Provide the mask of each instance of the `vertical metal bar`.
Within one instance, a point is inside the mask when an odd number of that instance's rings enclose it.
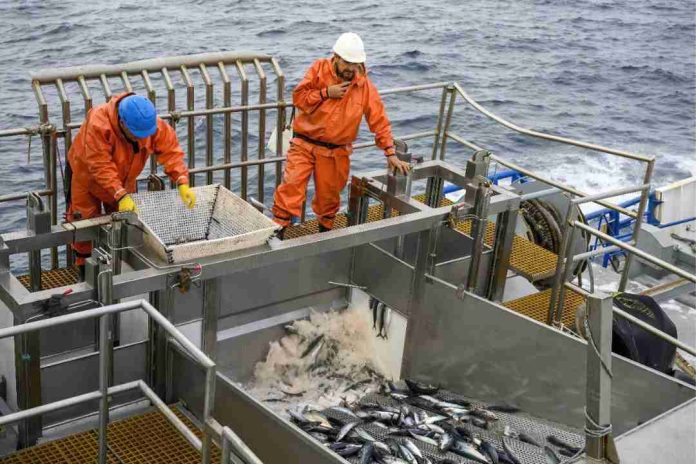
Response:
[[[141,75],[143,79],[148,96],[153,105],[156,107],[156,92],[152,84],[149,74],[146,70],[142,70]],[[157,163],[156,156],[150,156],[150,168],[151,174],[157,174]]]
[[[93,104],[93,100],[85,79],[84,76],[78,76],[78,83],[83,97],[85,110],[85,116],[89,110],[91,110]]]
[[[168,375],[167,369],[169,364],[168,335],[164,329],[153,321],[152,318],[148,318],[149,330],[149,383],[151,387],[159,397],[165,399],[167,403],[169,394],[167,379]],[[167,289],[154,292],[150,295],[151,304],[164,316],[168,318],[172,316],[173,298],[173,294],[174,290]]]
[[[100,81],[105,98],[107,102],[112,98],[112,91],[108,82],[108,80],[105,74],[101,74],[100,77]]]
[[[569,245],[570,239],[571,218],[574,206],[572,202],[572,198],[566,195],[568,202],[568,207],[562,224],[563,232],[556,263],[556,269],[553,282],[547,318],[547,324],[552,325],[554,321],[558,298],[563,281],[563,271],[565,250]]]
[[[99,412],[99,464],[106,464],[108,455],[107,430],[109,420],[109,402],[108,389],[113,380],[113,325],[111,313],[99,317],[99,385],[101,394]],[[113,274],[109,263],[100,263],[98,267],[99,271],[97,279],[99,301],[104,305],[113,304]]]
[[[648,188],[642,191],[636,219],[634,224],[634,228],[632,236],[633,243],[637,246],[644,215],[650,192]],[[628,282],[630,267],[633,260],[632,253],[626,253],[625,263],[618,289],[619,293],[625,291]],[[643,182],[644,185],[650,184],[655,161],[652,159],[647,164]]]
[[[203,304],[202,341],[202,351],[214,361],[216,360],[217,342],[217,325],[220,308],[220,299],[221,291],[219,279],[208,279],[203,282]]]
[[[188,168],[191,169],[195,168],[195,116],[189,116],[187,122],[187,134],[188,156]],[[193,111],[195,107],[195,87],[186,66],[182,65],[180,69],[184,82],[187,88],[187,111]],[[192,188],[195,184],[195,174],[191,174],[189,177],[189,183]]]
[[[444,161],[445,157],[447,141],[448,136],[447,135],[451,122],[456,101],[457,94],[452,86],[449,89],[450,95],[450,99],[449,106],[445,122],[442,132],[442,136],[440,154],[440,160]]]
[[[202,451],[202,464],[208,464],[211,462],[212,448],[212,431],[209,422],[212,417],[215,395],[216,371],[215,365],[207,369],[206,374],[206,380],[203,413],[203,428]]]
[[[570,231],[563,261],[564,264],[558,294],[558,300],[554,315],[553,324],[558,327],[563,319],[563,314],[565,303],[565,292],[567,291],[564,283],[569,281],[570,274],[575,265],[575,264],[572,260],[573,243],[575,238],[576,228],[571,226]]]
[[[586,430],[597,432],[596,424],[607,428],[611,422],[611,375],[612,352],[611,348],[612,338],[612,298],[608,296],[599,297],[592,294],[587,300],[588,322],[587,335],[588,340],[586,370],[587,381],[586,388]],[[611,436],[594,433],[587,433],[586,438],[586,455],[597,462],[605,462],[608,441]]]
[[[120,76],[126,92],[133,92],[133,89],[127,73],[123,71]]]
[[[285,107],[284,96],[285,76],[276,59],[271,57],[271,63],[277,78],[277,102],[283,105],[277,109],[276,131],[278,135],[276,141],[276,156],[284,156],[283,149],[283,143],[282,134],[285,128]],[[278,161],[276,164],[276,187],[280,185],[282,178],[282,172],[283,170],[282,161]]]
[[[266,109],[258,111],[259,119],[258,135],[259,139],[258,144],[258,159],[263,159],[265,156]],[[266,75],[262,68],[259,60],[254,58],[254,67],[259,79],[259,104],[266,104],[267,80]],[[259,164],[258,169],[258,183],[257,192],[260,202],[264,202],[265,168],[263,164]],[[277,137],[282,137],[282,132],[277,134]]]
[[[214,163],[214,159],[213,146],[214,140],[213,125],[214,127],[213,115],[206,115],[206,166],[212,166]],[[206,107],[208,109],[212,109],[214,105],[214,85],[209,73],[205,64],[200,64],[199,67],[205,85]],[[206,176],[207,184],[209,185],[213,183],[213,171],[207,171]]]
[[[232,130],[232,113],[226,112],[224,116],[223,136],[224,140],[224,158],[223,162],[226,164],[231,163],[231,152]],[[231,107],[232,103],[231,94],[231,81],[225,67],[224,62],[219,62],[218,67],[223,83],[223,103],[225,107]],[[224,169],[224,187],[231,190],[231,169]]]
[[[242,111],[241,122],[241,161],[243,162],[248,160],[248,133],[249,127],[248,110]],[[241,105],[246,107],[249,103],[248,78],[241,60],[237,60],[235,63],[236,67],[241,83]],[[247,199],[247,190],[248,174],[246,166],[241,166],[241,185],[240,189],[241,193],[241,197],[245,200]]]
[[[467,281],[467,291],[472,293],[476,292],[478,281],[478,273],[482,254],[484,247],[484,239],[487,226],[487,218],[491,192],[490,185],[487,180],[481,180],[477,188],[475,202],[474,206],[475,216],[472,233],[473,242]]]
[[[161,73],[167,90],[167,105],[169,113],[176,111],[176,95],[174,86],[167,68],[165,67],[161,69]],[[172,128],[176,129],[176,124],[177,122],[175,118],[170,118],[169,123]]]
[[[40,356],[40,338],[38,332],[31,332],[14,337],[15,345],[15,361],[17,389],[17,401],[19,409],[28,409],[41,405],[42,401],[41,389]],[[21,421],[18,426],[18,449],[29,447],[36,444],[42,430],[42,416],[36,416]],[[26,322],[15,317],[14,326]]]
[[[69,151],[72,143],[72,129],[68,127],[71,120],[71,104],[62,79],[57,79],[56,82],[57,93],[61,102],[62,117],[64,134],[64,155],[66,166],[67,167]],[[67,244],[66,249],[66,266],[69,267],[74,264],[74,258],[71,247]],[[66,212],[69,205],[65,204]],[[56,153],[56,157],[58,158],[58,153]]]
[[[99,354],[99,383],[101,395],[99,413],[99,464],[107,464],[108,454],[107,430],[109,419],[109,399],[108,392],[109,382],[110,358],[112,346],[110,346],[110,336],[109,331],[111,323],[111,314],[106,314],[99,318],[100,341]]]
[[[441,100],[436,125],[436,132],[434,136],[432,154],[431,159],[436,160],[437,156],[437,152],[439,141],[440,136],[442,132],[442,126],[444,119],[444,115],[445,105],[448,93],[448,87],[444,86],[442,90]]]
[[[227,438],[224,433],[221,435],[222,447],[221,464],[229,464],[230,462],[230,451],[231,453],[229,440]]]
[[[493,301],[502,301],[504,293],[512,248],[515,232],[518,210],[508,210],[498,214],[496,222],[496,236],[494,244],[493,259],[493,264],[491,267],[491,274],[488,287],[487,298]]]
[[[45,127],[41,135],[44,171],[44,177],[46,188],[52,190],[51,206],[52,224],[57,224],[57,199],[51,185],[56,177],[56,163],[52,135],[47,129],[49,123],[48,106],[42,90],[41,85],[38,81],[34,81],[33,86],[36,99],[39,106],[39,117],[41,125]],[[53,269],[58,268],[58,258],[57,247],[51,248],[51,265]]]

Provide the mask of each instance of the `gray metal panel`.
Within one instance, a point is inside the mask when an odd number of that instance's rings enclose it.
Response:
[[[336,288],[327,281],[348,282],[350,261],[350,249],[343,250],[281,263],[263,268],[240,272],[222,278],[221,291],[221,317],[242,312],[280,302],[323,291]]]
[[[364,245],[355,249],[355,256],[353,278],[355,284],[367,287],[366,292],[384,302],[390,307],[407,316],[409,307],[411,282],[413,278],[413,270],[407,266],[370,245]]]
[[[218,373],[215,392],[214,418],[223,425],[229,426],[265,464],[348,464],[345,460],[335,455],[303,432],[275,414],[236,386],[232,381]],[[202,407],[204,376],[203,371],[184,355],[173,349],[172,353],[173,369],[178,375],[174,376],[172,385],[175,398],[183,400],[189,409],[200,418]]]
[[[576,427],[584,426],[586,343],[481,298],[468,294],[460,301],[452,289],[435,282],[425,285],[425,300],[430,311],[427,323],[415,324],[411,333],[419,340],[418,348],[412,355],[409,376],[440,383],[448,389],[490,401],[506,401],[514,403],[531,414]],[[615,433],[619,434],[695,396],[695,389],[630,361],[613,356],[612,421]]]
[[[96,327],[96,320],[84,320],[72,323],[45,329],[40,332],[40,336],[41,356],[43,357],[65,352],[94,345],[95,341]]]
[[[99,364],[98,352],[72,360],[42,367],[41,372],[42,379],[41,386],[42,401],[44,404],[82,394],[98,390],[99,386],[98,368]],[[147,344],[143,342],[114,348],[114,385],[140,379],[147,379],[146,362]],[[98,403],[94,402],[72,407],[44,415],[44,426],[96,411]],[[136,392],[123,395],[116,403],[122,401],[130,401],[140,394]]]
[[[468,278],[471,260],[469,256],[457,260],[438,264],[435,267],[435,276],[455,285],[466,283]],[[490,272],[490,268],[493,256],[492,249],[487,247],[482,254],[478,272],[477,291],[483,293],[488,286],[487,278]]]

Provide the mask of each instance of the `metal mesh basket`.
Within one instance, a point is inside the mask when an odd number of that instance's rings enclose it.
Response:
[[[182,203],[176,190],[145,192],[132,195],[138,211],[138,216],[147,232],[145,239],[145,245],[169,263],[181,263],[208,256],[261,245],[280,227],[252,206],[222,186],[215,184],[193,188],[196,195],[196,206],[190,210]]]

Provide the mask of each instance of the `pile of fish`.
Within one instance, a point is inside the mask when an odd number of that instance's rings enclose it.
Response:
[[[503,404],[480,407],[462,399],[445,401],[437,398],[438,387],[407,380],[404,386],[391,382],[384,382],[380,392],[385,401],[364,399],[356,403],[330,407],[320,411],[308,405],[287,409],[292,421],[301,428],[337,454],[360,464],[449,464],[474,462],[484,464],[527,464],[509,445],[508,440],[514,439],[539,447],[539,454],[550,464],[561,463],[558,453],[568,457],[580,454],[580,449],[551,434],[546,438],[557,450],[539,443],[525,433],[512,430],[509,426],[494,426],[499,420],[498,413],[513,414],[520,411],[516,407]],[[501,438],[496,448],[494,442],[484,439],[481,434],[475,432],[477,428],[487,430],[502,429]]]
[[[285,335],[280,339],[271,343],[265,360],[256,365],[253,380],[244,387],[251,393],[277,412],[284,415],[289,405],[310,403],[317,407],[324,408],[344,402],[354,403],[367,394],[377,391],[384,380],[383,368],[376,358],[375,340],[371,333],[369,322],[364,311],[352,308],[345,311],[313,312],[308,319],[298,320],[285,327]]]

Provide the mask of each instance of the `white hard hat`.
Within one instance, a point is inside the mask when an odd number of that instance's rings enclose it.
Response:
[[[366,60],[366,56],[362,40],[358,34],[352,32],[348,32],[340,35],[333,48],[333,51],[343,59],[348,62],[353,63],[364,63]]]

